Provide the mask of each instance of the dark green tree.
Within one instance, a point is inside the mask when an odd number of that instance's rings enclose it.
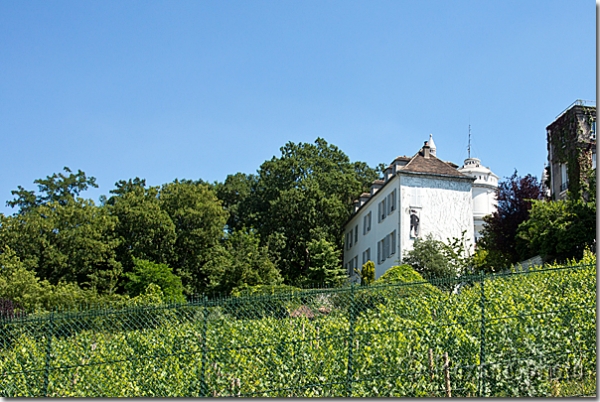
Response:
[[[433,239],[432,235],[428,235],[423,239],[420,238],[416,239],[413,245],[413,249],[406,252],[402,262],[411,266],[417,272],[427,279],[446,277],[453,277],[458,274],[452,267],[448,258],[445,253],[445,244],[441,241]]]
[[[544,197],[541,185],[535,176],[518,177],[516,169],[512,176],[499,183],[497,194],[498,203],[496,212],[484,218],[484,226],[477,247],[487,252],[485,264],[485,271],[499,271],[519,261],[520,257],[516,247],[516,236],[519,225],[528,219],[533,200],[540,200]]]
[[[348,276],[346,270],[342,267],[341,258],[341,251],[335,247],[335,245],[322,238],[317,238],[310,240],[307,244],[307,251],[309,259],[309,269],[307,285],[315,284],[319,286],[324,286],[328,287],[341,286],[348,282]]]
[[[443,278],[456,278],[473,271],[473,258],[470,254],[469,242],[466,238],[466,230],[460,238],[455,238],[449,239],[445,242],[433,239],[432,235],[425,236],[425,239],[417,239],[413,245],[413,249],[408,251],[403,258],[403,263],[410,265],[413,269],[425,278],[429,280]],[[450,290],[454,288],[455,282],[451,280],[445,283],[435,283],[441,289]]]
[[[204,292],[210,284],[203,268],[211,257],[211,249],[218,244],[223,237],[228,214],[223,208],[221,202],[216,196],[213,190],[205,183],[186,180],[181,181],[177,180],[162,186],[159,195],[160,209],[166,212],[174,225],[176,238],[172,253],[169,258],[168,265],[173,268],[174,273],[182,278],[185,291],[189,294],[195,294]]]
[[[105,203],[111,215],[118,219],[115,232],[119,238],[120,242],[117,248],[117,259],[122,263],[125,272],[130,272],[134,266],[133,258],[148,260],[158,264],[167,263],[173,258],[176,239],[175,226],[167,212],[161,208],[159,197],[160,187],[146,187],[144,180],[136,178],[128,181],[120,181],[116,183],[116,189],[110,191],[113,195]]]
[[[184,303],[185,299],[183,295],[183,287],[181,279],[173,273],[171,268],[165,264],[159,264],[146,260],[140,259],[133,257],[134,264],[132,272],[124,273],[128,280],[124,286],[130,296],[134,297],[143,294],[151,283],[160,287],[164,296],[167,301]]]
[[[581,199],[570,200],[548,201],[534,201],[531,208],[529,218],[519,226],[517,234],[517,248],[523,260],[534,255],[541,255],[545,261],[552,262],[552,261],[565,262],[570,259],[582,259],[585,247],[593,248],[596,240],[596,202],[586,202]]]
[[[275,265],[270,259],[268,247],[260,245],[259,237],[255,233],[237,230],[226,237],[222,242],[211,249],[209,261],[204,266],[202,271],[207,279],[207,292],[227,295],[235,288],[246,286],[269,285],[280,285],[283,279]]]
[[[0,243],[9,246],[28,269],[32,269],[41,280],[48,280],[50,284],[57,285],[62,282],[74,283],[85,288],[94,288],[101,292],[114,293],[123,268],[117,260],[115,250],[119,243],[115,233],[117,219],[109,214],[107,210],[96,205],[91,201],[78,196],[89,187],[96,187],[95,178],[89,177],[80,170],[75,174],[66,166],[63,171],[70,174],[57,173],[34,181],[38,186],[38,192],[24,190],[20,185],[17,190],[12,192],[16,198],[6,204],[12,207],[19,207],[18,213],[7,217],[0,214]]]
[[[249,224],[257,230],[264,244],[268,245],[279,257],[278,265],[287,284],[296,284],[303,283],[310,277],[311,267],[311,259],[308,247],[309,242],[314,239],[322,239],[333,245],[338,253],[342,248],[341,228],[351,214],[353,200],[359,196],[377,176],[376,171],[361,163],[352,163],[346,155],[334,145],[330,145],[323,138],[318,138],[314,144],[303,143],[297,144],[289,142],[281,150],[281,155],[263,163],[258,172],[258,178],[251,192]]]
[[[251,204],[253,200],[251,196],[257,182],[257,176],[252,174],[237,173],[232,175],[228,175],[224,183],[215,183],[215,191],[217,196],[221,201],[224,208],[229,214],[227,222],[227,229],[230,233],[235,230],[240,230],[251,225],[252,219],[252,208]]]
[[[26,212],[7,217],[0,216],[0,244],[9,246],[16,254],[28,269],[34,270],[39,278],[48,280],[51,284],[56,285],[60,282],[72,282],[84,287],[96,288],[101,292],[114,293],[123,268],[116,258],[116,251],[119,241],[115,234],[117,219],[109,215],[106,209],[96,206],[92,201],[79,198],[75,200],[71,198],[68,202],[60,204],[57,200],[33,207]]]
[[[19,185],[17,190],[10,191],[15,198],[7,202],[7,205],[14,208],[19,207],[18,213],[24,214],[36,207],[40,205],[44,205],[55,202],[62,206],[73,200],[89,187],[98,187],[94,177],[87,177],[85,173],[80,170],[75,174],[67,167],[62,168],[68,175],[61,173],[55,173],[45,179],[37,179],[33,181],[38,185],[38,193],[26,190]]]

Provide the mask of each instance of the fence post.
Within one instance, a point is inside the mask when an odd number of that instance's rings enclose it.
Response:
[[[444,375],[445,381],[446,395],[447,397],[451,397],[451,385],[450,381],[449,364],[449,359],[448,354],[446,351],[443,355],[444,361]]]
[[[481,296],[480,301],[481,317],[480,340],[480,353],[479,388],[478,396],[481,397],[483,396],[485,380],[485,318],[485,305],[486,301],[485,296],[485,276],[483,273],[480,275],[481,287]]]
[[[202,397],[208,397],[208,388],[206,382],[206,376],[207,354],[207,346],[206,337],[207,335],[208,317],[207,299],[204,295],[202,306],[203,304],[203,319],[201,335],[201,356],[200,379],[200,393]]]
[[[346,387],[347,397],[351,397],[352,393],[353,362],[354,320],[355,322],[355,284],[352,282],[350,292],[351,296],[350,305],[349,318],[349,322],[348,347],[348,355],[347,378]]]
[[[54,331],[54,311],[50,312],[49,328],[49,332],[47,335],[46,353],[45,360],[44,385],[43,384],[44,390],[44,397],[49,397],[48,392],[50,371],[52,339]]]
[[[429,362],[430,378],[433,383],[434,377],[434,363],[433,352],[431,348],[429,350]]]

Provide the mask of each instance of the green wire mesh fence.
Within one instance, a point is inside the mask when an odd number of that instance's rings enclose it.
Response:
[[[0,395],[6,397],[68,396],[129,397],[144,396],[271,397],[405,396],[410,397],[565,396],[596,395],[596,266],[576,266],[489,276],[475,276],[425,282],[306,290],[268,295],[205,299],[181,305],[162,305],[117,309],[97,309],[17,317],[0,321]]]

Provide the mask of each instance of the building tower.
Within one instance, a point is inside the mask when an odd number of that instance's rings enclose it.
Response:
[[[430,134],[428,144],[430,148],[430,154],[434,156],[438,156],[436,154],[436,146],[433,140],[432,134]]]
[[[567,199],[567,190],[575,197],[582,196],[586,199],[586,194],[582,194],[583,184],[588,181],[590,175],[595,175],[596,161],[596,106],[595,101],[576,100],[565,110],[546,128],[547,134],[548,162],[546,184],[549,189],[553,200]]]
[[[477,242],[480,236],[481,230],[483,226],[483,217],[491,214],[496,211],[497,205],[496,193],[498,186],[498,176],[492,172],[489,168],[482,165],[480,159],[471,157],[469,151],[469,158],[465,159],[464,164],[458,171],[475,179],[472,189],[473,210],[474,230],[474,241]]]

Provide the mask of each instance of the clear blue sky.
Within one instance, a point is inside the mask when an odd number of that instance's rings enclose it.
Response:
[[[596,3],[586,0],[447,1],[443,0],[287,1],[14,1],[0,0],[0,212],[13,213],[5,204],[18,185],[34,190],[33,180],[61,171],[64,165],[96,177],[100,188],[83,194],[96,201],[121,179],[144,177],[150,185],[159,185],[179,178],[223,181],[229,173],[254,173],[263,161],[277,155],[286,142],[312,142],[319,136],[341,148],[352,159],[374,165],[391,162],[397,155],[413,155],[432,132],[438,149],[438,157],[461,165],[467,154],[468,127],[471,123],[473,154],[502,178],[515,171],[540,177],[547,157],[545,127],[575,99],[596,100]]]

